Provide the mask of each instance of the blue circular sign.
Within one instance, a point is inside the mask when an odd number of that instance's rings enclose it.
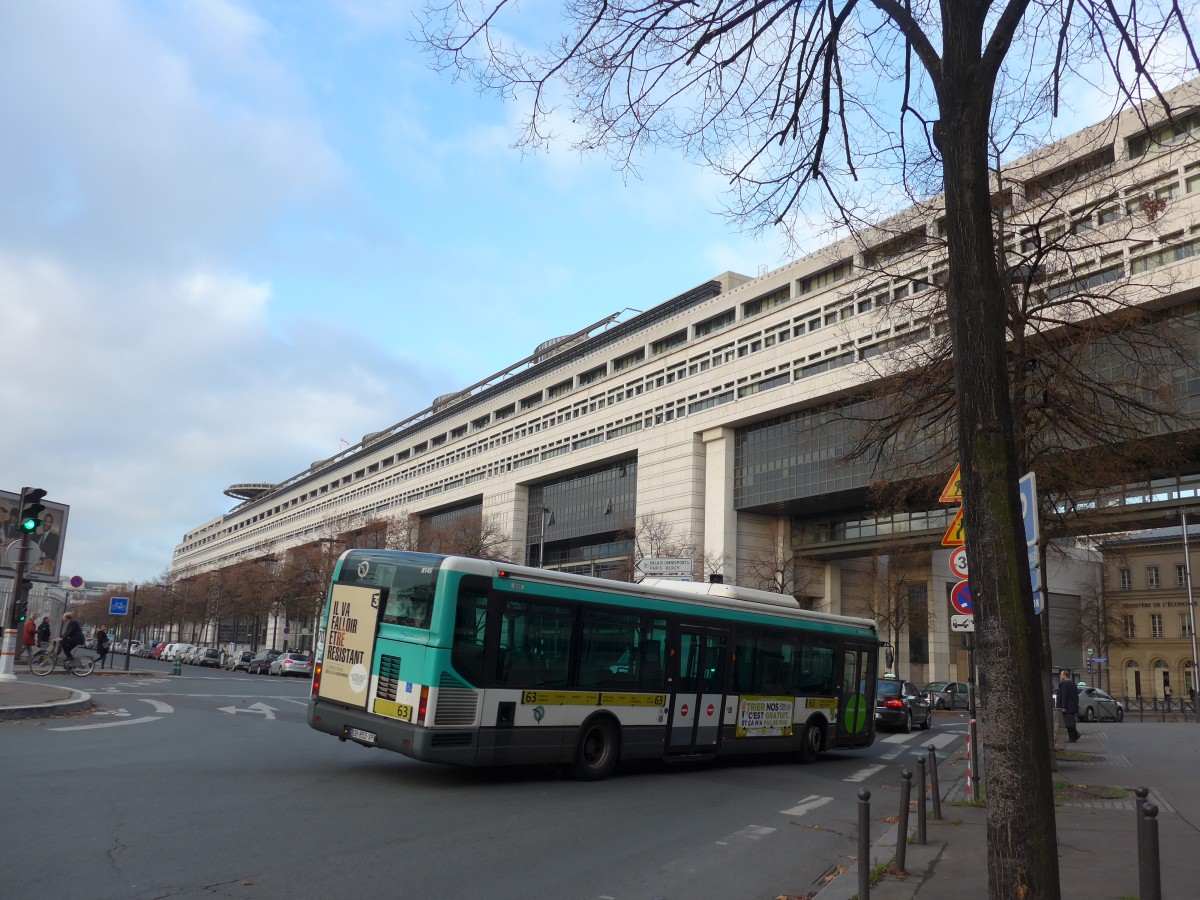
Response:
[[[974,611],[973,606],[973,602],[969,582],[965,581],[960,581],[953,588],[951,594],[951,602],[953,607],[959,614],[966,615],[973,615]]]

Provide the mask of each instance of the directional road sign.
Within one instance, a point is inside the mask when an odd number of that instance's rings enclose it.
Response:
[[[125,597],[111,597],[109,615],[124,615],[128,614],[129,604],[129,598]]]
[[[645,575],[655,577],[672,577],[677,578],[692,577],[694,565],[693,560],[689,558],[644,558],[636,562],[636,570]]]

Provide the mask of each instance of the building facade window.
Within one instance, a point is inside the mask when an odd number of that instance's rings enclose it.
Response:
[[[1122,616],[1123,626],[1123,634],[1126,639],[1132,639],[1136,638],[1136,629],[1135,616],[1131,614],[1125,614]]]
[[[1151,615],[1151,630],[1153,638],[1161,638],[1164,636],[1163,627],[1163,618],[1162,614],[1155,613]]]
[[[1160,586],[1159,571],[1159,566],[1146,566],[1147,589],[1158,589]]]
[[[1185,565],[1176,565],[1177,575],[1177,586],[1182,587],[1187,587],[1187,570]]]
[[[1124,569],[1120,569],[1120,580],[1121,590],[1128,591],[1132,589],[1132,581],[1131,570],[1123,568]]]
[[[1184,638],[1190,637],[1192,632],[1191,630],[1190,615],[1187,613],[1180,613],[1180,636]]]

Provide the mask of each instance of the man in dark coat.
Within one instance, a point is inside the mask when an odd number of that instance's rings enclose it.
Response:
[[[1060,671],[1060,680],[1056,695],[1056,706],[1062,711],[1063,719],[1068,735],[1069,742],[1076,742],[1079,738],[1077,727],[1077,720],[1079,705],[1079,699],[1078,688],[1072,680],[1070,671],[1065,669]]]
[[[60,630],[60,636],[62,649],[68,660],[73,660],[72,652],[74,648],[84,643],[85,639],[81,627],[69,611],[63,615],[62,626]]]

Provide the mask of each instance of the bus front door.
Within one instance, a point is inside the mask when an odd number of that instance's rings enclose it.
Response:
[[[844,647],[839,652],[841,667],[841,680],[835,744],[839,746],[869,746],[873,739],[876,676],[873,656],[867,649]]]
[[[715,630],[681,627],[677,635],[673,664],[672,707],[668,743],[669,753],[715,751],[718,745],[723,712],[725,663],[728,632]]]

